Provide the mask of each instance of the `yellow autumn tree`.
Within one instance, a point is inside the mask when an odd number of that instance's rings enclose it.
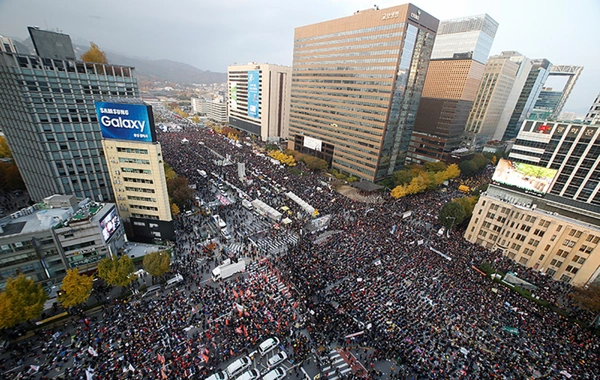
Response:
[[[397,186],[392,190],[390,194],[393,198],[398,199],[407,195],[406,186],[400,185],[398,186]]]
[[[59,301],[64,308],[69,308],[83,303],[87,301],[92,292],[93,280],[91,276],[83,275],[79,274],[79,270],[77,269],[69,269],[62,282],[61,289],[62,294],[58,298]]]
[[[154,277],[158,277],[169,271],[170,267],[170,257],[167,251],[154,251],[144,256],[143,263],[144,270]]]
[[[0,136],[0,158],[12,158],[12,154],[9,147],[7,142],[4,136]]]
[[[446,175],[446,179],[453,179],[459,177],[461,173],[459,168],[457,164],[451,164],[453,165],[449,165],[445,171]]]
[[[171,212],[173,216],[178,215],[180,212],[180,210],[176,203],[171,203]]]
[[[0,329],[11,327],[23,322],[29,321],[40,316],[48,296],[39,283],[38,285],[31,279],[26,277],[22,274],[14,278],[9,278],[5,287],[5,291],[0,293]]]
[[[88,51],[81,56],[81,60],[85,62],[91,63],[95,63],[106,64],[108,63],[105,53],[101,50],[99,48],[94,42],[90,42],[91,47]]]

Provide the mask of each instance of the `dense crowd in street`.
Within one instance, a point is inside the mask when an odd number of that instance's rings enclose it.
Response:
[[[251,353],[262,340],[276,335],[286,347],[293,365],[303,363],[320,347],[360,347],[367,372],[339,377],[450,379],[597,378],[600,340],[564,318],[487,279],[476,267],[488,262],[538,285],[539,296],[554,302],[569,292],[569,288],[466,241],[455,231],[448,237],[438,234],[437,212],[445,202],[460,195],[457,182],[443,192],[432,192],[395,200],[386,197],[382,204],[364,204],[329,189],[325,178],[299,166],[300,174],[293,174],[252,149],[248,144],[235,144],[205,129],[174,133],[159,133],[165,161],[195,185],[198,195],[208,201],[212,194],[199,170],[215,174],[245,192],[250,199],[260,199],[276,209],[287,206],[294,218],[289,231],[303,235],[298,245],[281,254],[262,258],[243,236],[238,236],[246,251],[231,259],[249,258],[247,274],[218,284],[202,280],[219,261],[199,247],[200,234],[193,228],[205,218],[199,215],[178,217],[172,272],[183,274],[184,284],[177,289],[160,290],[150,297],[139,296],[125,302],[114,300],[104,307],[101,319],[75,318],[38,335],[35,341],[16,345],[6,369],[16,366],[27,352],[40,368],[9,372],[6,377],[40,379],[60,371],[69,379],[85,378],[86,371],[101,379],[174,379],[203,378],[234,357]],[[324,215],[332,215],[328,235],[306,233],[305,224],[312,218],[280,190],[292,191]],[[219,209],[233,224],[242,222],[235,212],[237,205],[222,205]],[[239,180],[236,165],[218,165],[226,157],[231,163],[244,162],[249,183]],[[374,369],[376,361],[393,360],[396,364],[392,372],[384,375]],[[273,238],[268,232],[260,236]]]

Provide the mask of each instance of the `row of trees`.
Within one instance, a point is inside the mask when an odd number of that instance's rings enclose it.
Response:
[[[186,177],[180,176],[166,163],[164,163],[165,179],[166,177],[167,186],[171,207],[171,211],[173,215],[177,215],[182,210],[187,208],[193,204],[194,196],[194,190],[189,187],[189,183]]]
[[[272,158],[277,160],[283,164],[289,167],[293,167],[296,166],[296,161],[292,155],[288,155],[279,150],[270,150],[268,154]]]
[[[457,164],[453,164],[449,166],[441,162],[436,162],[435,165],[424,165],[423,167],[417,166],[396,172],[393,174],[394,182],[399,184],[391,191],[391,196],[397,199],[407,195],[416,194],[429,190],[433,190],[447,180],[457,178],[460,174]],[[425,170],[426,166],[429,170]]]
[[[466,176],[472,176],[484,170],[487,165],[490,161],[482,154],[475,154],[471,160],[465,160],[460,162],[458,166],[462,174]],[[494,165],[495,163],[495,155],[492,158]]]
[[[296,162],[302,162],[310,169],[315,171],[319,171],[326,170],[329,166],[327,162],[323,159],[310,155],[302,153],[289,149],[285,151],[285,153],[293,156]]]
[[[21,274],[14,278],[8,279],[5,289],[0,295],[0,329],[12,327],[20,323],[30,321],[39,317],[43,311],[45,303],[48,299],[48,295],[40,284],[36,284],[33,280]],[[78,269],[68,269],[67,275],[63,278],[57,300],[66,309],[85,304],[93,292],[93,277],[86,275],[80,274]],[[109,285],[124,288],[130,285],[137,277],[134,273],[135,267],[132,260],[128,256],[124,255],[119,258],[107,258],[99,262],[97,275]],[[170,254],[166,251],[155,251],[143,257],[143,269],[154,277],[160,277],[169,271],[170,265]]]

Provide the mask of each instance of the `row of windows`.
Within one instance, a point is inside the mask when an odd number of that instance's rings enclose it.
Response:
[[[123,167],[121,168],[122,172],[126,173],[145,174],[151,175],[152,174],[151,170],[144,169],[130,168]]]
[[[402,36],[403,32],[395,32],[384,34],[378,34],[366,35],[358,37],[354,37],[342,39],[331,40],[322,42],[318,42],[303,44],[295,44],[294,47],[295,50],[300,50],[304,48],[337,44],[347,44],[352,46],[354,42],[362,41],[366,41],[376,39],[390,38],[394,38]],[[397,25],[398,27],[402,27],[403,23]],[[328,49],[334,49],[333,47]]]
[[[145,197],[133,196],[127,196],[128,201],[129,200],[133,200],[151,202],[157,202],[156,198]]]
[[[127,182],[143,183],[148,184],[153,184],[153,180],[149,179],[133,178],[127,177],[123,177],[123,180]]]
[[[303,62],[310,63],[310,61],[317,59],[325,59],[343,57],[357,57],[378,56],[382,56],[397,55],[399,52],[398,48],[393,50],[377,50],[357,52],[350,52],[342,53],[328,54],[308,55],[298,54],[294,55],[294,62],[298,63]],[[394,44],[397,45],[397,43]]]
[[[132,163],[139,164],[150,165],[150,161],[149,160],[141,159],[129,158],[119,157],[119,162],[126,163]]]
[[[120,152],[134,154],[143,154],[148,155],[148,150],[144,149],[126,148],[121,147],[117,147],[117,152]]]
[[[130,204],[129,207],[133,209],[137,209],[154,211],[158,211],[158,207],[149,206],[133,204]]]
[[[153,189],[144,188],[132,187],[125,187],[126,191],[140,192],[149,193],[155,193],[155,190]]]
[[[159,218],[158,216],[154,215],[145,214],[135,213],[131,213],[131,216],[137,218],[149,219],[153,219],[158,220]]]
[[[295,65],[319,65],[342,64],[346,65],[349,64],[355,64],[378,63],[388,63],[397,62],[398,57],[389,57],[387,58],[357,59],[351,60],[353,59],[347,60],[331,60],[311,61],[301,62],[304,60],[294,60],[293,63]],[[378,67],[373,69],[379,69]]]
[[[303,38],[297,39],[294,42],[294,46],[302,47],[305,46],[311,46],[308,44],[300,44],[300,42],[321,40],[329,38],[359,34],[373,32],[378,32],[393,29],[397,29],[403,27],[405,23],[393,23],[395,24],[378,25],[380,26],[366,28],[334,33],[326,34]]]

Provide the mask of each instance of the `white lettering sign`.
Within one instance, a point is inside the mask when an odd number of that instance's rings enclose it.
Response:
[[[396,12],[384,13],[382,19],[383,20],[385,20],[394,18],[398,18],[399,16],[399,11],[394,11]]]
[[[121,117],[116,118],[112,118],[108,116],[102,116],[101,121],[102,125],[106,127],[122,128],[131,129],[139,129],[140,132],[143,132],[145,124],[145,121],[125,119]]]

